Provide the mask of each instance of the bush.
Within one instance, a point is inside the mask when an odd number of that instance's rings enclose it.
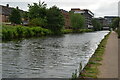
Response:
[[[120,29],[118,28],[116,32],[118,33],[118,38],[120,38]]]
[[[39,27],[32,27],[18,26],[9,26],[3,25],[2,32],[2,39],[5,40],[9,40],[17,38],[30,37],[35,37],[36,36],[37,37],[45,35],[51,35],[52,33],[50,30]]]
[[[45,27],[47,24],[47,20],[45,19],[39,18],[35,18],[31,20],[29,24],[31,26],[40,26]]]

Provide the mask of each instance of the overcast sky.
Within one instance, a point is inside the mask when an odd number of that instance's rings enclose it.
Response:
[[[48,8],[54,5],[58,6],[61,10],[62,9],[69,11],[72,7],[73,8],[88,9],[92,11],[95,15],[95,17],[111,16],[117,16],[118,14],[118,3],[120,0],[42,0],[40,1],[45,1],[45,4],[46,2]],[[0,4],[1,5],[6,5],[7,3],[11,6],[9,7],[14,7],[19,6],[20,9],[24,10],[28,10],[27,4],[30,3],[28,4],[32,4],[34,2],[38,3],[39,0],[2,0]]]

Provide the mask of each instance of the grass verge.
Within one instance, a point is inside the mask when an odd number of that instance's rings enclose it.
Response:
[[[120,38],[120,29],[119,27],[116,31],[118,34],[118,38]]]
[[[80,29],[76,31],[71,29],[66,29],[62,30],[63,35],[64,34],[73,33],[78,33],[89,32],[93,32],[93,30],[91,29]]]
[[[99,62],[101,62],[103,54],[104,54],[105,49],[108,38],[110,34],[109,32],[105,37],[100,43],[98,46],[98,47],[93,55],[90,59],[87,65],[86,66],[80,74],[80,78],[97,78],[97,76],[99,73],[98,66],[103,65]]]

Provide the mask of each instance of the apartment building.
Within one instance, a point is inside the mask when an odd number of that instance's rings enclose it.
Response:
[[[71,11],[75,13],[79,13],[85,17],[85,28],[92,28],[93,27],[92,24],[92,19],[94,16],[94,12],[93,14],[90,10],[86,9],[74,8],[72,8]]]

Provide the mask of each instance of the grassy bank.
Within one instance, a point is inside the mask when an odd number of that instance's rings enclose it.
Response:
[[[2,40],[9,40],[22,38],[37,37],[48,35],[54,35],[54,33],[47,29],[46,29],[39,27],[31,27],[16,25],[18,26],[6,25],[2,25],[2,33],[1,31],[2,35],[1,33],[0,36],[2,36]],[[62,34],[72,33],[76,33],[71,29],[64,29],[63,31],[62,29]],[[87,29],[80,29],[82,30],[78,30],[77,33],[90,32],[93,30]]]
[[[10,40],[14,39],[21,38],[36,37],[43,36],[52,34],[52,32],[50,30],[39,27],[33,27],[19,26],[12,26],[8,25],[10,26],[6,25],[3,25],[2,28],[2,39],[5,40]]]
[[[98,47],[93,55],[84,69],[80,74],[80,78],[97,78],[97,76],[99,73],[98,66],[102,65],[101,64],[100,61],[102,60],[103,52],[104,54],[106,44],[109,36],[110,34],[109,32],[109,34],[105,36],[105,37],[100,43],[98,46]]]
[[[118,38],[120,38],[120,28],[115,31],[118,33]]]
[[[71,29],[66,29],[62,30],[63,35],[64,34],[71,33],[78,33],[89,32],[93,32],[93,30],[91,29],[82,29],[75,31]]]

